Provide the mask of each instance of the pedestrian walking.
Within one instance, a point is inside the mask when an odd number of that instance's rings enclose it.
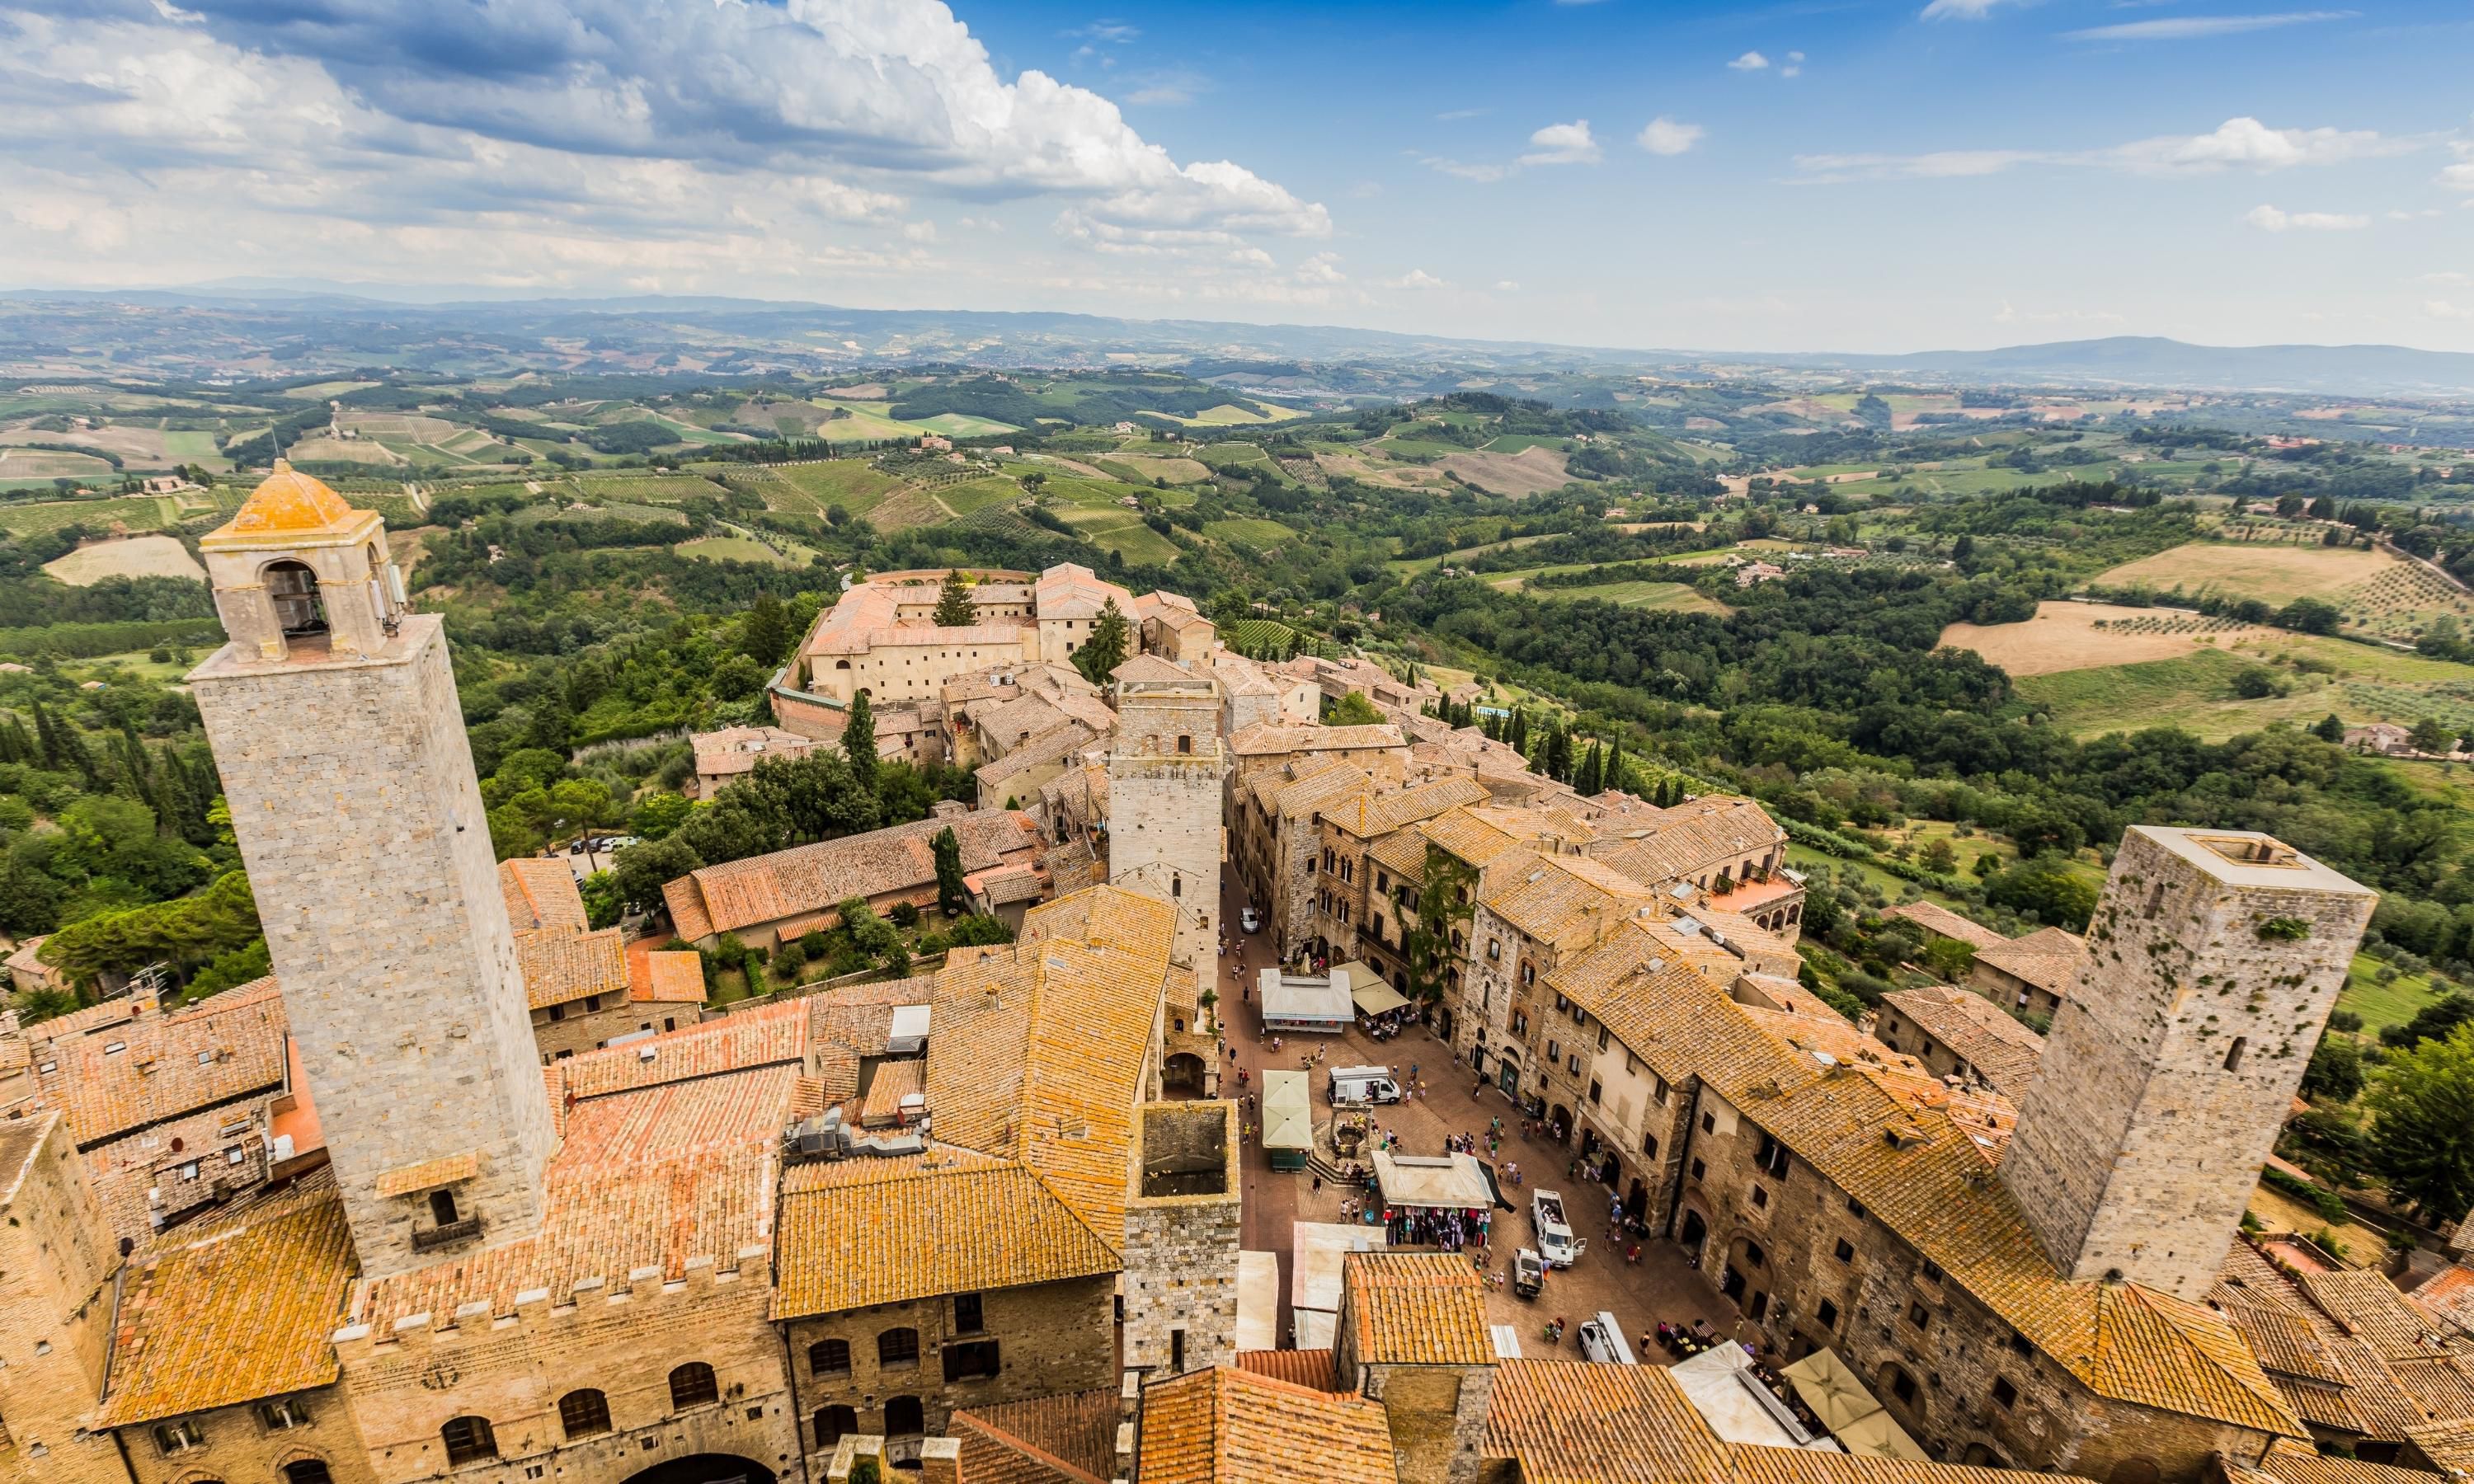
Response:
[[[1313,1176],[1311,1185],[1312,1193],[1319,1195],[1322,1186],[1322,1182],[1319,1173]]]

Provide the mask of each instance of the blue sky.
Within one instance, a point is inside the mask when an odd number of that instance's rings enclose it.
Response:
[[[1316,323],[1611,346],[1898,350],[2145,332],[2219,344],[2381,341],[2474,351],[2474,12],[2460,0],[1789,0],[1785,3],[1053,5],[801,0],[96,0],[15,10],[0,4],[0,280],[15,285],[164,286],[246,275],[516,294],[715,293],[840,302]]]

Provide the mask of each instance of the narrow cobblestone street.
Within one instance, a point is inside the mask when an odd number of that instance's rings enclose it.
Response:
[[[1259,971],[1273,963],[1272,940],[1237,930],[1246,898],[1232,870],[1224,868],[1223,921],[1233,930],[1219,974],[1225,1043],[1236,1052],[1223,1060],[1223,1095],[1259,1097],[1265,1071],[1299,1067],[1321,1050],[1312,1094],[1320,1159],[1333,1161],[1327,1134],[1331,1113],[1319,1073],[1332,1065],[1390,1065],[1411,1094],[1402,1104],[1373,1110],[1373,1122],[1410,1155],[1440,1155],[1448,1135],[1474,1135],[1480,1160],[1492,1165],[1506,1200],[1519,1209],[1495,1210],[1487,1268],[1502,1281],[1488,1292],[1489,1322],[1513,1327],[1525,1355],[1579,1358],[1576,1328],[1601,1310],[1612,1310],[1641,1362],[1666,1364],[1678,1358],[1641,1341],[1661,1321],[1682,1326],[1704,1321],[1720,1336],[1733,1333],[1738,1316],[1672,1243],[1654,1236],[1640,1240],[1638,1263],[1625,1260],[1629,1244],[1611,1234],[1607,1217],[1608,1187],[1572,1173],[1573,1152],[1543,1137],[1523,1138],[1519,1113],[1503,1094],[1453,1061],[1448,1047],[1421,1025],[1379,1042],[1356,1025],[1341,1036],[1285,1035],[1274,1053],[1250,990]],[[1293,1222],[1340,1222],[1346,1192],[1306,1171],[1276,1171],[1250,1132],[1243,1151],[1243,1247],[1278,1256],[1280,1275],[1278,1334],[1292,1344]],[[1539,1298],[1523,1301],[1511,1291],[1509,1269],[1516,1248],[1536,1245],[1527,1198],[1540,1186],[1564,1193],[1575,1234],[1589,1243],[1572,1268],[1550,1272]],[[1492,1119],[1504,1120],[1500,1156],[1490,1159],[1485,1148]],[[1542,1334],[1548,1321],[1560,1315],[1567,1322],[1561,1347],[1548,1346]],[[1259,1130],[1259,1103],[1240,1120],[1249,1130]]]

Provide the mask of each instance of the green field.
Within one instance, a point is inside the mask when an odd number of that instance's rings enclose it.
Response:
[[[1204,534],[1214,539],[1259,550],[1270,550],[1296,540],[1302,533],[1278,521],[1257,518],[1233,518],[1211,521],[1204,525]]]
[[[966,414],[945,413],[923,419],[914,425],[952,438],[969,438],[1001,435],[1021,431],[1016,425]]]
[[[175,522],[168,498],[127,497],[110,499],[48,502],[0,506],[0,526],[21,535],[51,531],[69,524],[81,524],[102,529],[116,521],[133,530],[157,530]]]
[[[1270,416],[1259,414],[1245,406],[1229,403],[1204,409],[1190,418],[1146,409],[1146,415],[1192,426],[1233,426],[1255,425],[1290,420],[1306,415],[1262,403],[1273,412]]]
[[[546,493],[556,494],[563,488],[571,488],[589,498],[632,500],[657,504],[673,503],[691,497],[716,498],[724,491],[711,481],[690,475],[620,473],[584,475],[546,486]]]
[[[208,463],[219,460],[221,456],[215,442],[216,435],[209,431],[167,431],[163,435],[167,455],[176,460],[187,463]]]
[[[704,538],[681,543],[675,548],[682,556],[717,561],[726,560],[791,566],[805,566],[813,553],[794,543],[786,543],[793,555],[787,557],[749,538],[735,536],[716,536]]]
[[[1016,480],[1001,476],[990,476],[943,487],[934,491],[936,497],[958,515],[1022,499],[1026,493]]]
[[[2054,722],[2081,737],[2155,726],[2178,726],[2209,740],[2219,740],[2280,721],[2306,726],[2333,713],[2349,725],[2384,720],[2408,725],[2432,715],[2453,726],[2474,725],[2474,668],[2335,638],[2278,635],[2223,649],[2203,646],[2180,658],[2023,677],[2014,682],[2023,700],[2051,706]],[[2234,675],[2264,664],[2292,694],[2246,700],[2230,693]],[[2277,654],[2300,657],[2331,673],[2310,673],[2266,662]]]
[[[2374,976],[2383,966],[2378,960],[2358,952],[2353,961],[2337,1007],[2362,1016],[2366,1036],[2387,1026],[2405,1023],[2425,1006],[2440,998],[2440,993],[2424,975],[2402,975],[2387,985],[2380,984]]]
[[[1543,599],[1596,599],[1629,607],[1723,614],[1732,610],[1691,587],[1681,584],[1629,581],[1573,588],[1539,588],[1531,595]]]

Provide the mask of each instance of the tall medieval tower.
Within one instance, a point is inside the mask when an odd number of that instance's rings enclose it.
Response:
[[[2070,1279],[2122,1279],[2196,1302],[2215,1280],[2376,901],[2374,893],[2263,833],[2134,826],[2126,832],[2090,928],[2088,956],[2074,993],[2061,1007],[2001,1170],[2045,1252]]]
[[[440,618],[405,612],[378,515],[351,509],[332,490],[280,462],[230,522],[200,542],[229,643],[187,677],[201,709],[365,1276],[384,1277],[538,1230],[543,1211],[542,1167],[555,1145],[525,999]]]
[[[1192,990],[1177,998],[1190,1004],[1216,982],[1221,872],[1223,783],[1226,763],[1218,732],[1219,700],[1215,683],[1155,658],[1140,657],[1122,667],[1117,688],[1117,737],[1108,758],[1109,881],[1170,903],[1177,911],[1172,961],[1192,974]]]

